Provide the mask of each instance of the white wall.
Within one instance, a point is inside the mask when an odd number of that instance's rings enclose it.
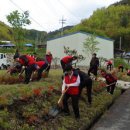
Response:
[[[64,46],[69,47],[71,48],[69,49],[76,49],[78,52],[78,54],[82,54],[86,59],[78,64],[81,65],[89,65],[89,64],[91,57],[88,57],[86,53],[83,52],[83,43],[85,40],[89,35],[88,35],[85,33],[79,33],[81,32],[70,35],[64,36],[60,38],[55,39],[48,41],[47,42],[47,50],[51,51],[51,52],[53,56],[53,57],[57,57],[61,59],[63,57],[67,54],[64,53]],[[114,53],[113,52],[113,41],[104,39],[99,37],[96,37],[96,40],[100,43],[96,46],[100,49],[97,53],[97,57],[103,57],[108,59],[113,58]]]

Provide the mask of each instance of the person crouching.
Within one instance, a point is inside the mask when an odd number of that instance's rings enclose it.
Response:
[[[107,87],[107,92],[113,95],[116,85],[117,80],[112,74],[108,73],[107,74],[105,70],[103,70],[105,71],[101,70],[101,75],[106,79]]]

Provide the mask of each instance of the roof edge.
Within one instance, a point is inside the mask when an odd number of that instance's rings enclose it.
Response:
[[[58,36],[54,38],[50,38],[46,41],[49,41],[57,39],[68,36],[79,33],[91,35],[91,33],[86,32],[82,31],[79,31],[75,32],[63,35],[64,36]],[[113,39],[101,36],[97,36],[96,34],[96,37],[100,38],[111,41],[115,41]]]

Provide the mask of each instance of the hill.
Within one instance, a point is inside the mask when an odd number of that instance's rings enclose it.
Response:
[[[4,23],[2,22],[0,22],[0,40],[12,40],[12,35],[13,33],[11,28]]]
[[[51,32],[50,31],[47,35],[47,39],[52,38],[54,38],[61,35],[61,30],[62,28],[59,29]],[[65,26],[67,27],[63,27],[64,32],[65,30],[69,30],[73,28],[75,26]]]
[[[122,41],[122,45],[123,49],[124,49],[128,50],[126,49],[130,48],[130,42],[129,44],[130,39],[130,35],[129,37],[130,31],[130,6],[128,5],[120,5],[116,6],[112,5],[114,6],[110,6],[107,8],[103,8],[105,7],[96,10],[96,11],[93,12],[93,15],[90,16],[90,18],[82,20],[81,23],[73,27],[72,29],[65,31],[65,33],[69,33],[79,31],[83,31],[91,33],[94,33],[100,36],[103,36],[111,38],[115,40],[115,47],[118,48],[119,48],[119,41],[121,36]]]

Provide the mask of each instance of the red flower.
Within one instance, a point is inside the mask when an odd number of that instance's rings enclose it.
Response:
[[[33,92],[35,96],[40,96],[41,94],[41,90],[39,89],[34,89]]]
[[[53,91],[55,89],[53,88],[55,87],[51,86],[50,85],[49,90]]]

